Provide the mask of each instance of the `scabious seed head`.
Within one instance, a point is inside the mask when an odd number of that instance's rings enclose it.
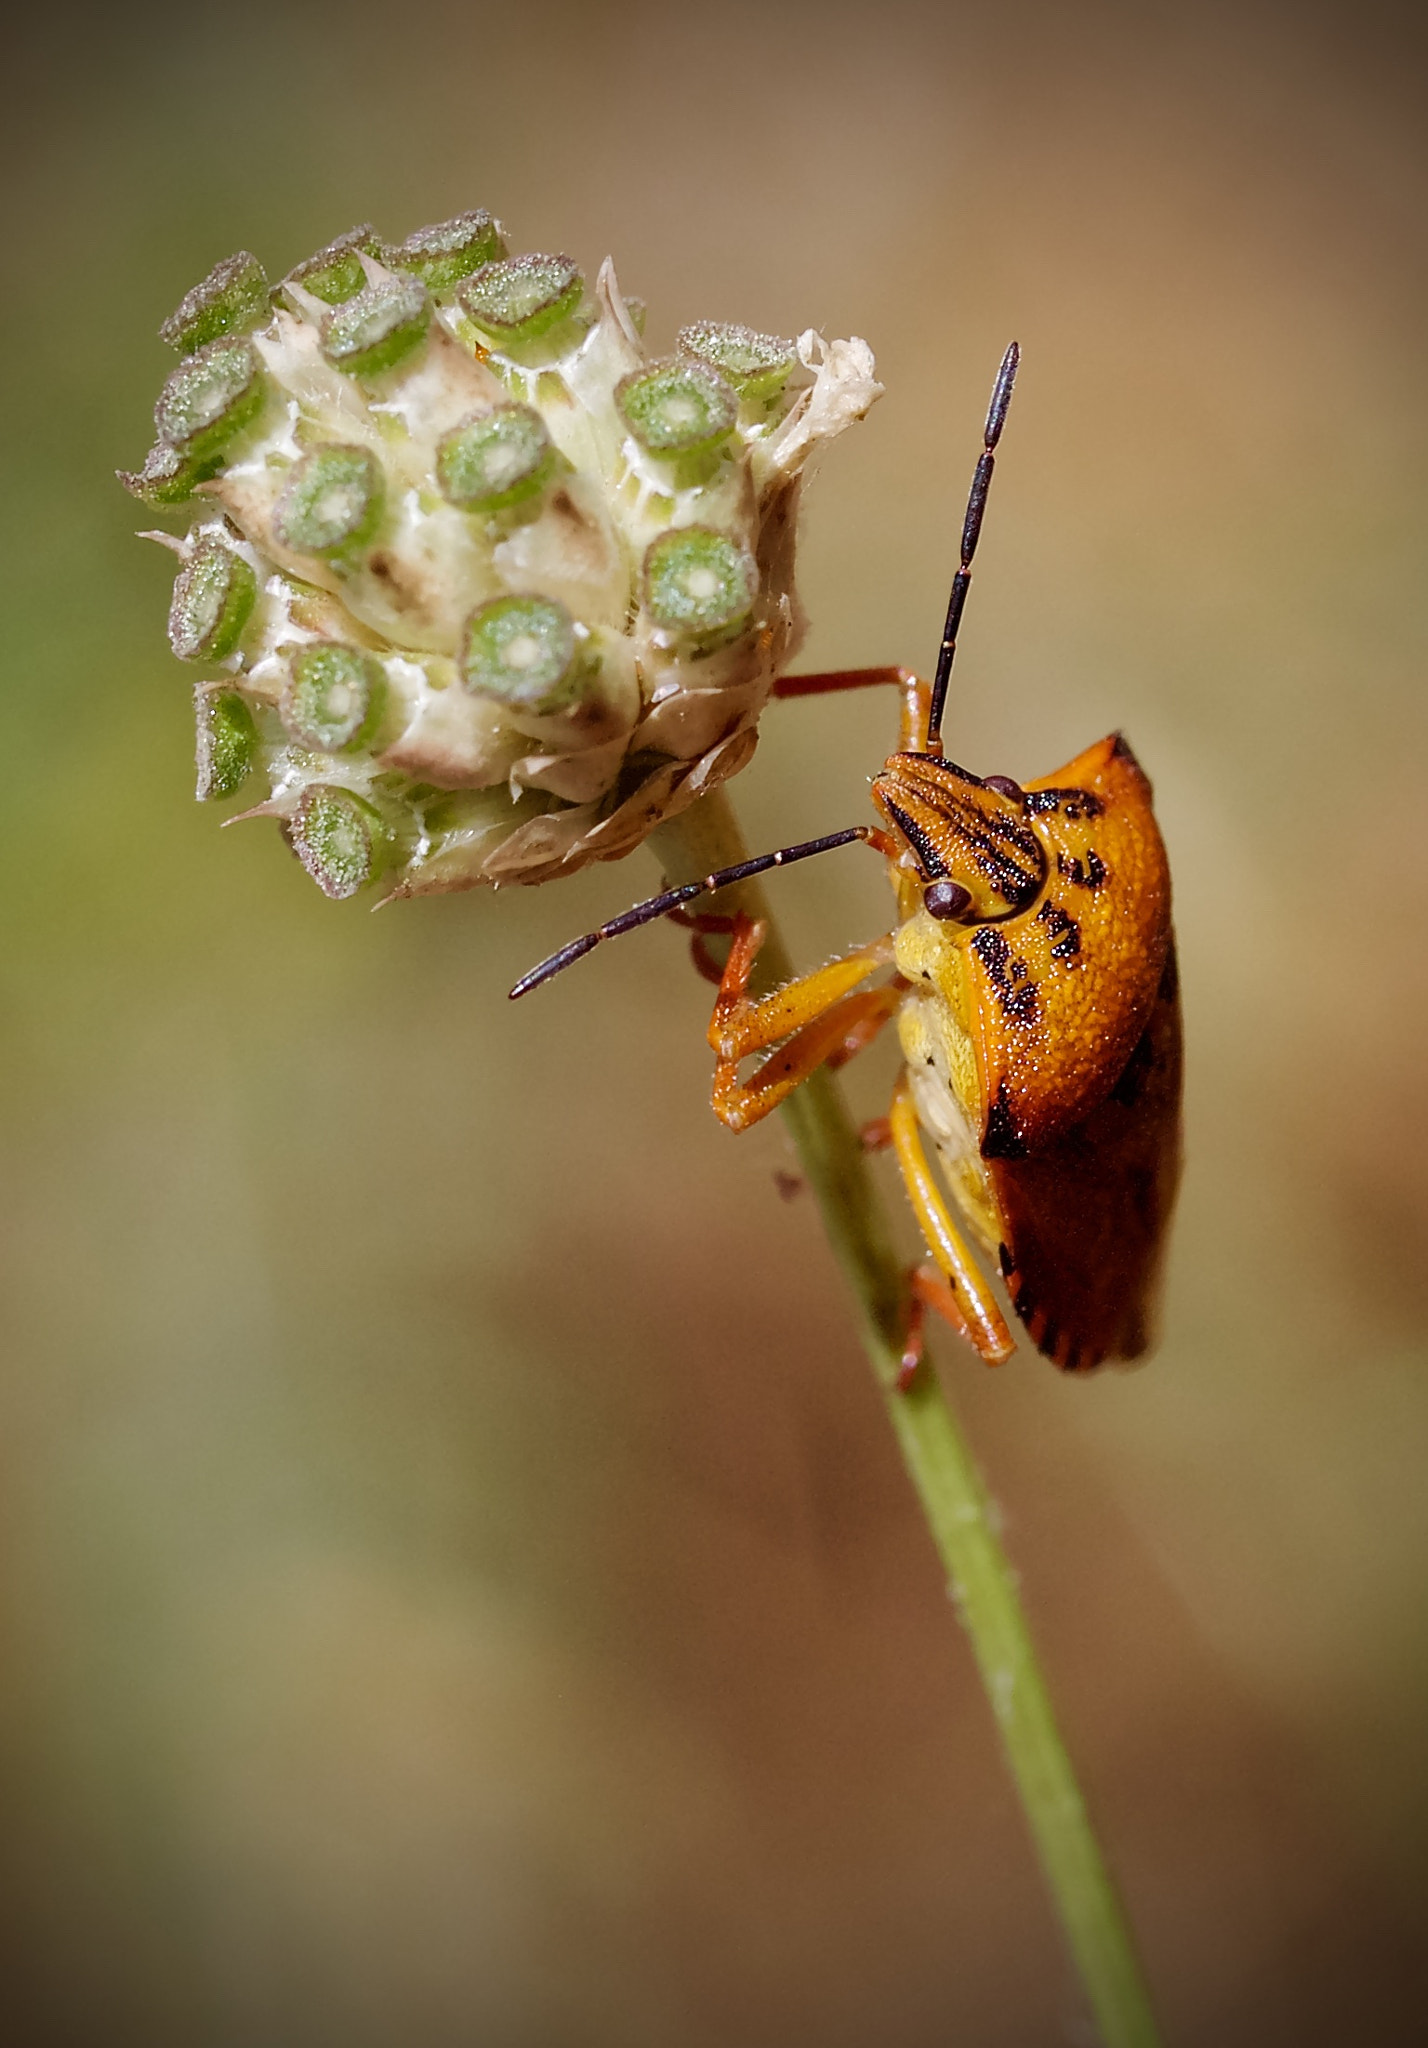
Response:
[[[364,225],[295,266],[273,298],[252,257],[233,258],[196,289],[168,327],[185,357],[158,402],[158,442],[126,487],[188,526],[169,620],[173,652],[197,666],[199,795],[226,798],[261,772],[267,788],[250,813],[277,817],[307,873],[338,899],[375,885],[396,896],[550,878],[623,853],[747,761],[774,677],[796,651],[804,625],[792,574],[798,496],[810,459],[878,397],[867,345],[802,336],[793,357],[775,338],[706,323],[684,330],[676,357],[649,360],[638,315],[606,264],[591,285],[565,256],[509,256],[492,216],[474,211],[389,244]]]
[[[470,421],[443,437],[437,448],[437,475],[441,490],[454,505],[487,514],[509,509],[538,493],[555,472],[555,452],[542,417],[531,407],[511,403]]]
[[[383,496],[383,471],[372,451],[358,446],[331,445],[313,450],[295,465],[278,499],[273,518],[273,530],[280,541],[291,550],[330,559],[356,548],[371,536],[380,518]]]
[[[380,664],[364,650],[339,644],[316,642],[298,648],[289,657],[289,672],[279,706],[283,724],[291,738],[305,746],[329,753],[359,749],[380,714],[383,674]]]
[[[700,455],[719,449],[735,427],[738,409],[735,394],[722,377],[699,361],[669,358],[629,375],[617,386],[616,400],[624,421],[641,446],[651,454],[668,457]]]
[[[460,288],[460,303],[475,324],[499,346],[528,343],[543,336],[578,309],[585,287],[580,270],[565,256],[535,254],[489,263],[480,269]]]
[[[185,661],[221,661],[232,652],[253,609],[257,591],[256,578],[250,563],[232,548],[212,537],[204,537],[196,546],[176,579],[168,623],[170,644],[176,657]]]
[[[362,290],[368,281],[361,260],[362,254],[376,255],[380,249],[380,239],[372,224],[361,224],[338,237],[290,271],[286,280],[329,305],[341,304]]]
[[[159,327],[160,338],[185,355],[229,333],[243,333],[263,323],[269,316],[269,287],[266,275],[257,258],[244,250],[218,263],[206,278],[188,292],[173,313]]]
[[[507,252],[500,224],[486,211],[468,211],[448,221],[415,230],[400,243],[388,246],[383,252],[385,263],[393,270],[412,274],[433,290],[451,287],[484,265],[505,258]]]

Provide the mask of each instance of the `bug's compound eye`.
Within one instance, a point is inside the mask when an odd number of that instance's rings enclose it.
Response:
[[[923,904],[928,914],[938,921],[968,921],[969,912],[975,917],[974,902],[971,892],[960,884],[948,878],[940,878],[928,884],[924,891]]]
[[[985,786],[998,792],[1019,805],[1025,805],[1025,793],[1021,786],[1012,778],[1001,775],[993,775],[982,778]]]

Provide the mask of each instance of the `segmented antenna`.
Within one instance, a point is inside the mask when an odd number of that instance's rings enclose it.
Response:
[[[527,973],[508,992],[512,999],[519,998],[592,951],[600,942],[615,938],[664,916],[699,897],[782,866],[789,865],[854,842],[880,843],[881,836],[876,827],[858,826],[758,856],[710,874],[701,879],[663,891],[568,944]]]
[[[926,752],[941,753],[940,730],[962,613],[971,579],[971,564],[978,540],[994,464],[994,453],[1004,425],[1019,362],[1019,345],[1013,341],[1006,350],[995,382],[984,431],[984,448],[974,471],[961,537],[960,564],[952,586],[930,703],[926,741]]]

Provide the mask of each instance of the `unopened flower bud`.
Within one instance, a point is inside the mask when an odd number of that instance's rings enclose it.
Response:
[[[160,438],[197,462],[213,456],[256,418],[264,403],[264,385],[258,357],[246,339],[224,338],[208,343],[188,356],[166,381],[155,408],[155,422]]]
[[[468,211],[450,220],[416,230],[400,243],[384,248],[383,259],[389,268],[414,275],[433,291],[447,289],[486,264],[503,259],[507,253],[499,224],[485,211]]]
[[[749,615],[758,587],[757,567],[748,552],[723,534],[701,527],[687,527],[666,532],[653,542],[647,553],[644,568],[646,606],[659,625],[671,632],[698,638],[741,624]]]
[[[372,732],[380,713],[383,681],[381,666],[372,656],[356,648],[319,642],[300,647],[290,656],[288,680],[280,704],[283,726],[298,743],[328,753],[359,749]]]
[[[423,341],[431,318],[431,302],[423,285],[416,279],[398,278],[369,286],[334,309],[323,322],[322,351],[333,365],[353,375],[370,376],[391,369]]]
[[[360,259],[362,253],[378,254],[381,240],[372,224],[363,224],[348,231],[296,266],[286,280],[329,305],[342,304],[365,288],[368,279]]]
[[[306,788],[287,826],[288,837],[301,863],[325,894],[337,901],[353,897],[381,872],[390,854],[389,836],[379,809],[347,788],[315,782]]]
[[[131,494],[142,502],[158,507],[167,507],[185,503],[191,496],[198,483],[212,472],[213,464],[200,462],[161,440],[150,450],[139,472],[117,471],[118,479]]]
[[[470,421],[444,437],[437,448],[437,475],[442,491],[451,502],[469,510],[492,513],[509,508],[537,494],[555,470],[555,453],[543,420],[531,407],[510,404]]]
[[[360,447],[333,444],[312,451],[296,464],[274,512],[274,526],[280,541],[294,550],[332,558],[356,548],[371,537],[380,517],[383,498],[383,476],[375,455]]]
[[[524,345],[546,334],[578,309],[585,289],[581,272],[568,258],[558,255],[530,255],[487,264],[470,278],[458,293],[461,305],[474,323],[499,347]]]
[[[701,321],[681,329],[678,338],[680,349],[710,365],[747,403],[766,405],[779,395],[798,363],[795,342],[735,324]]]
[[[260,262],[250,253],[242,251],[218,263],[202,282],[191,289],[173,312],[159,327],[160,338],[185,355],[226,334],[246,332],[266,320],[270,312],[268,280]]]
[[[544,716],[562,709],[572,701],[578,682],[575,627],[563,604],[538,598],[507,597],[494,600],[473,613],[467,624],[461,658],[461,674],[468,689],[524,712]]]
[[[257,580],[249,563],[233,549],[212,538],[202,540],[176,578],[168,621],[169,642],[177,658],[187,661],[221,661],[233,650],[254,607]]]
[[[624,378],[616,390],[617,404],[633,436],[649,453],[666,457],[705,455],[719,448],[729,437],[737,420],[737,401],[728,383],[703,363],[690,359],[669,358]]]
[[[218,689],[199,684],[194,695],[196,726],[196,796],[200,801],[224,798],[238,789],[254,765],[258,749],[258,735],[253,715],[245,699],[234,689]]]

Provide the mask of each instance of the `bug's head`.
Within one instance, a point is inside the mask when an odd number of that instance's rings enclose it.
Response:
[[[890,756],[871,787],[875,806],[909,849],[923,885],[924,907],[937,919],[966,925],[1005,920],[1029,909],[1040,893],[1047,875],[1046,851],[1027,818],[1024,794],[1008,777],[981,779],[943,758],[927,754],[901,753]]]

